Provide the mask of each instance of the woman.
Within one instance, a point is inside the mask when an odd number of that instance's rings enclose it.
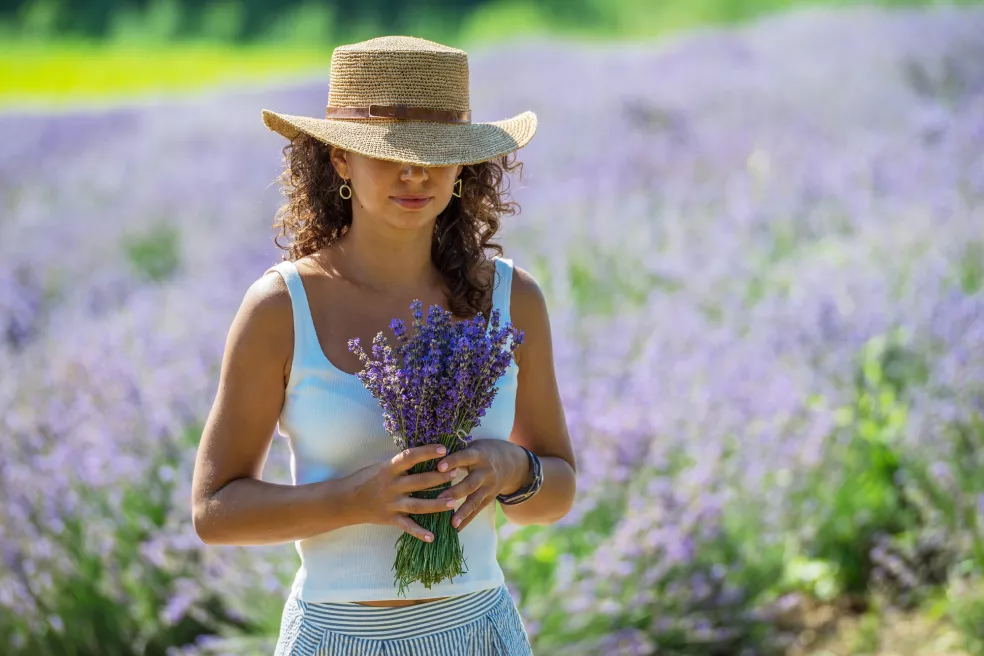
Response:
[[[284,183],[287,200],[275,225],[294,238],[286,259],[252,283],[230,329],[216,398],[204,429],[194,475],[194,524],[206,543],[250,545],[295,541],[302,561],[284,609],[276,654],[530,654],[529,641],[496,559],[495,502],[498,498],[510,522],[543,525],[562,518],[574,503],[576,466],[557,389],[546,305],[537,283],[490,242],[499,228],[499,215],[516,211],[505,199],[505,174],[519,165],[508,157],[532,138],[537,122],[531,111],[497,123],[470,123],[467,56],[463,51],[411,37],[384,37],[337,48],[332,56],[329,101],[325,120],[262,112],[267,127],[286,137]],[[355,375],[361,364],[346,346],[352,337],[368,343],[398,317],[410,325],[412,299],[450,309],[461,320],[496,308],[526,335],[469,447],[445,457],[433,445],[400,452],[384,430],[379,406]],[[399,599],[393,579],[396,540],[404,531],[426,542],[434,539],[407,514],[442,512],[453,507],[468,572],[427,588],[416,583]],[[290,441],[293,485],[265,483],[260,477],[275,427]],[[437,499],[412,499],[410,493],[450,482],[454,484]],[[413,464],[440,458],[439,471],[408,475]],[[487,259],[485,249],[495,250],[500,257]]]

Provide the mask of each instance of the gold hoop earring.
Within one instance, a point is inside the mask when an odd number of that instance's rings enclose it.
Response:
[[[344,199],[350,199],[352,196],[352,189],[347,183],[343,182],[343,183],[339,189],[339,195]]]
[[[452,196],[457,197],[461,197],[461,194],[463,181],[460,177],[456,182],[455,185],[457,188],[457,192],[456,194],[453,188],[452,192]]]

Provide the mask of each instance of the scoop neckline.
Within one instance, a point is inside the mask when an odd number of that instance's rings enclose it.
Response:
[[[363,385],[358,375],[361,372],[352,373],[342,370],[329,359],[323,350],[311,310],[308,292],[304,285],[303,278],[296,266],[296,262],[292,260],[286,260],[293,269],[304,295],[304,307],[308,329],[313,337],[315,343],[317,355],[327,367],[343,377],[354,379]],[[507,369],[518,366],[512,357]],[[496,273],[498,272],[500,258],[494,258]],[[490,331],[491,325],[487,322],[486,329],[486,335]],[[492,309],[496,309],[494,293]]]
[[[336,365],[328,358],[323,349],[311,311],[310,303],[308,293],[301,275],[293,260],[288,260],[288,262],[293,269],[304,295],[304,314],[306,318],[307,328],[312,336],[315,343],[315,348],[317,355],[325,365],[336,373],[348,378],[352,378],[361,382],[358,377],[358,373],[351,373],[343,370]]]

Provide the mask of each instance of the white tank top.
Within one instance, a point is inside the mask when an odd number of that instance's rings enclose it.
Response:
[[[394,457],[401,451],[384,429],[381,407],[355,375],[341,371],[326,358],[318,340],[303,283],[293,262],[287,260],[267,270],[278,270],[287,284],[293,308],[294,346],[291,371],[277,428],[290,444],[292,483],[298,485],[346,476],[362,468]],[[497,560],[496,505],[494,501],[475,516],[459,535],[466,561],[467,573],[426,588],[417,581],[400,596],[393,580],[397,539],[404,531],[394,526],[371,524],[348,526],[294,542],[302,561],[293,585],[299,596],[305,602],[343,602],[433,598],[463,594],[500,586],[505,580]],[[475,438],[508,439],[514,423],[518,367],[513,361],[500,379],[493,404],[471,436]],[[513,267],[510,259],[496,258],[496,284],[493,291],[493,307],[499,310],[502,322],[508,321]],[[468,476],[459,472],[454,482]]]

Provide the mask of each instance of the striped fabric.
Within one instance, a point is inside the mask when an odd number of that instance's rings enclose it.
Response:
[[[275,656],[532,656],[529,640],[518,611],[506,586],[496,587],[417,605],[401,607],[377,607],[335,602],[307,603],[299,599],[295,588],[285,604]]]

